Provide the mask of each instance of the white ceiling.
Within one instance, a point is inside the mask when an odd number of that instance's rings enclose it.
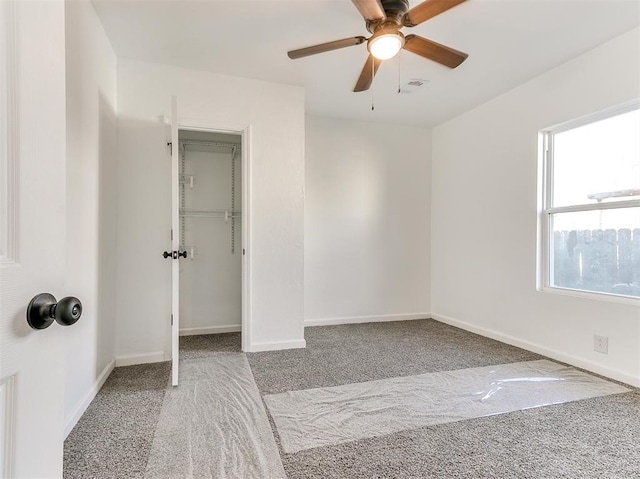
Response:
[[[368,36],[362,19],[350,0],[234,0],[230,1],[208,0],[93,0],[94,5],[116,52],[119,57],[204,70],[230,75],[305,86],[308,113],[326,116],[427,126],[441,123],[640,24],[640,0],[470,0],[404,33],[415,33],[468,53],[470,57],[454,71],[407,52],[401,52],[399,72],[397,59],[388,60],[380,68],[372,91],[357,94],[351,91],[367,57],[365,44],[292,61],[285,55],[288,50],[357,35]],[[424,87],[407,94],[397,94],[399,74],[401,83],[416,78],[428,80]],[[375,111],[371,111],[372,97],[375,101]],[[410,0],[411,7],[420,1]]]

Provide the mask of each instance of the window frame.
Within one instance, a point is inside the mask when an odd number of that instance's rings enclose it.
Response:
[[[640,208],[640,199],[622,200],[608,202],[592,203],[553,207],[553,200],[554,148],[554,135],[640,109],[640,99],[636,99],[627,103],[586,115],[540,131],[539,136],[539,175],[538,255],[538,272],[537,283],[539,291],[629,304],[640,305],[640,299],[633,296],[619,295],[607,292],[591,291],[551,285],[554,271],[551,259],[553,256],[552,219],[555,214],[574,212],[593,211],[603,211],[624,208]]]

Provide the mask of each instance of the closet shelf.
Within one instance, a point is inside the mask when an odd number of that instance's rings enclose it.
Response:
[[[179,213],[181,217],[198,217],[217,218],[221,218],[227,220],[233,218],[237,218],[241,217],[241,211],[235,211],[220,209],[180,209]]]
[[[180,140],[181,146],[185,149],[193,149],[197,151],[203,149],[207,151],[214,150],[231,153],[234,158],[236,153],[240,148],[239,144],[232,143],[212,142],[196,140]]]

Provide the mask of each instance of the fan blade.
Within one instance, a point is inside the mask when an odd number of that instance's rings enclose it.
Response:
[[[451,68],[455,68],[461,64],[468,56],[467,54],[437,43],[413,34],[405,36],[405,42],[404,49],[413,53]]]
[[[386,14],[382,6],[380,0],[351,0],[355,6],[366,20],[381,20],[386,18]]]
[[[365,91],[369,89],[381,63],[381,60],[374,57],[370,54],[363,68],[359,78],[354,88],[353,92],[360,92]]]
[[[427,0],[411,9],[405,14],[403,22],[405,26],[412,27],[420,24],[427,20],[440,14],[467,0]]]
[[[366,38],[362,36],[358,36],[330,42],[290,51],[286,54],[292,59],[297,59],[303,57],[338,49],[361,44],[365,42]]]

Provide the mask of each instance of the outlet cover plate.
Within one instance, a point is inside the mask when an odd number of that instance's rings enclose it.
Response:
[[[608,337],[601,336],[597,335],[594,335],[594,351],[599,352],[604,354],[608,354]]]

